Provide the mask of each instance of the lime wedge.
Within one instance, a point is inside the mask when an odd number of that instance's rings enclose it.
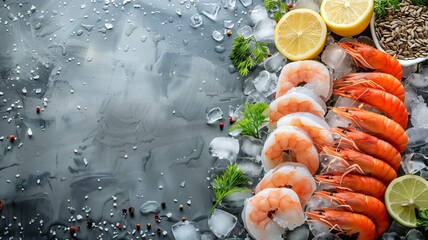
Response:
[[[385,205],[391,217],[401,224],[408,227],[415,228],[416,226],[416,216],[415,209],[428,208],[428,182],[423,178],[419,176],[413,175],[405,175],[400,177],[393,180],[388,186],[385,193]]]

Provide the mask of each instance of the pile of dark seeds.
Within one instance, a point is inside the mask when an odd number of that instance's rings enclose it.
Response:
[[[376,36],[379,41],[382,48],[389,54],[401,60],[409,60],[422,57],[428,57],[428,7],[424,6],[417,6],[412,4],[410,0],[405,0],[400,3],[400,9],[396,10],[392,9],[388,9],[388,13],[385,17],[376,19],[375,26],[376,32]]]

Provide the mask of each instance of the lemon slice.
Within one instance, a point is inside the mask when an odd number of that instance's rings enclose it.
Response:
[[[322,50],[325,44],[327,33],[327,28],[321,16],[315,11],[308,9],[297,9],[288,12],[280,19],[275,28],[274,35],[275,46],[285,57],[293,61],[312,59],[318,55]]]
[[[323,0],[320,8],[320,12],[322,17],[329,28],[333,32],[341,36],[345,36],[347,37],[354,36],[363,32],[365,28],[369,25],[373,13],[374,7],[374,0]]]
[[[393,180],[388,186],[385,193],[385,205],[391,217],[401,224],[408,227],[416,228],[416,216],[415,209],[428,208],[428,181],[427,181],[421,177],[414,175],[405,175],[400,177]]]

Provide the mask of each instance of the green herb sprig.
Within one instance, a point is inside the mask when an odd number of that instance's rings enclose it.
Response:
[[[400,0],[374,0],[374,11],[376,15],[380,18],[384,17],[385,16],[387,12],[386,8],[391,7],[396,10],[400,8],[399,4]]]
[[[266,109],[270,106],[267,103],[259,102],[255,104],[250,103],[246,103],[243,107],[244,108],[243,119],[238,120],[237,122],[233,124],[229,131],[230,132],[237,130],[241,130],[241,135],[251,136],[256,138],[260,138],[259,131],[260,126],[264,123],[268,121],[268,117],[266,113]]]
[[[268,50],[267,43],[263,42],[257,42],[254,36],[250,37],[251,38],[245,39],[242,35],[238,35],[240,36],[234,38],[234,40],[229,58],[231,59],[232,63],[242,76],[246,76],[253,67],[255,63],[260,64],[268,55]]]
[[[287,5],[282,2],[282,0],[266,0],[263,2],[263,6],[269,11],[272,11],[275,6],[279,7],[278,8],[278,9],[274,14],[274,20],[279,21],[283,15],[284,14],[289,11],[289,9]]]
[[[211,184],[216,201],[216,203],[211,207],[211,213],[219,203],[227,196],[233,193],[240,192],[250,192],[250,189],[244,188],[243,187],[248,184],[248,179],[243,176],[243,172],[236,164],[232,165],[229,164],[224,172],[220,175],[216,176]]]
[[[424,227],[426,231],[427,229],[428,231],[428,209],[419,209],[418,212],[417,226],[420,227]]]

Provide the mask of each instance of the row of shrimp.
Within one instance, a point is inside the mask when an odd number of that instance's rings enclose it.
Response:
[[[262,162],[266,173],[255,189],[255,196],[247,200],[242,216],[246,228],[255,239],[283,239],[282,235],[286,229],[291,230],[304,223],[306,218],[311,227],[322,226],[326,228],[325,232],[336,231],[338,235],[358,236],[357,239],[378,239],[389,227],[389,216],[383,203],[383,198],[386,187],[397,175],[402,153],[408,144],[405,130],[407,123],[407,111],[403,103],[404,91],[401,81],[402,70],[397,60],[369,46],[355,42],[339,43],[353,58],[356,65],[361,68],[374,70],[374,72],[348,74],[334,81],[328,69],[320,62],[309,60],[290,63],[283,68],[278,79],[276,98],[269,106],[270,132],[262,150]],[[330,108],[328,124],[325,118],[327,111],[326,101],[330,99],[332,93],[341,98],[336,101],[340,106]],[[331,122],[332,116],[338,121]],[[343,106],[350,103],[353,107]]]
[[[398,61],[394,58],[369,46],[355,42],[339,43],[352,57],[356,65],[361,68],[375,71],[353,73],[342,76],[335,80],[333,86],[333,94],[338,97],[335,106],[330,108],[327,118],[334,141],[334,145],[324,145],[320,154],[321,173],[315,177],[320,186],[306,206],[306,215],[315,235],[327,231],[335,231],[339,234],[355,236],[359,239],[379,239],[388,228],[390,223],[389,216],[383,202],[386,187],[397,175],[401,160],[401,153],[406,149],[408,138],[405,131],[407,126],[408,118],[407,110],[404,104],[404,89],[401,82],[402,74],[402,68]],[[324,230],[319,226],[325,226]]]
[[[333,85],[331,74],[324,64],[310,60],[291,63],[286,65],[281,72],[277,85],[276,98],[269,106],[270,129],[272,130],[265,141],[262,151],[262,161],[266,174],[254,189],[255,196],[247,200],[242,216],[246,228],[253,238],[258,240],[265,239],[284,239],[285,229],[292,230],[305,223],[306,219],[303,208],[316,190],[316,182],[313,176],[318,170],[320,163],[319,158],[320,146],[333,144],[334,140],[324,116],[327,110],[325,101],[329,99],[332,93]]]

